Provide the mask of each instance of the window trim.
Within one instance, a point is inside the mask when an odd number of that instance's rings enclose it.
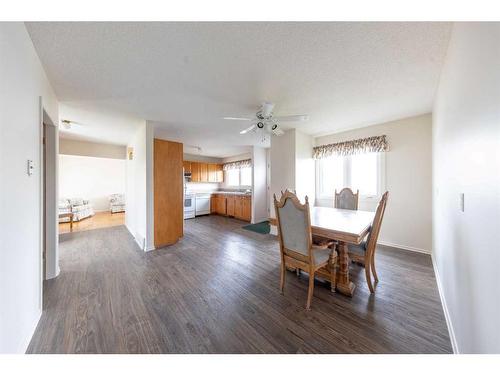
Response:
[[[385,152],[379,152],[377,159],[378,168],[377,179],[377,195],[364,195],[360,193],[360,201],[368,202],[377,201],[379,200],[386,189],[386,159]],[[321,191],[322,183],[322,175],[320,165],[321,159],[317,159],[315,161],[316,179],[315,177],[316,186],[315,190],[317,199],[322,200],[334,200],[334,193],[333,189],[329,195]],[[343,170],[344,174],[344,181],[346,186],[350,186],[351,174],[351,157],[348,156],[343,159],[344,166]]]

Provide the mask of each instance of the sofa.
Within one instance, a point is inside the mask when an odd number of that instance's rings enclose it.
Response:
[[[125,198],[124,194],[113,194],[109,196],[110,208],[111,213],[113,213],[124,212],[126,204],[125,203]]]
[[[73,198],[69,199],[63,198],[59,200],[58,208],[59,214],[68,213],[73,213],[73,221],[76,222],[95,215],[95,213],[89,201],[81,198]],[[59,222],[69,222],[71,218],[67,217],[59,218]]]

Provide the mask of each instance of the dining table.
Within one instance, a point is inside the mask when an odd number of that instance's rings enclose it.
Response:
[[[310,216],[311,230],[312,234],[331,240],[336,241],[336,247],[338,254],[339,268],[337,274],[336,290],[345,295],[352,297],[356,286],[350,279],[349,274],[349,265],[348,244],[360,244],[368,234],[374,218],[375,213],[367,211],[341,209],[315,206],[310,208]],[[329,281],[332,264],[330,261],[329,264],[316,272],[316,275]],[[277,218],[270,218],[270,224],[276,226],[277,222]]]

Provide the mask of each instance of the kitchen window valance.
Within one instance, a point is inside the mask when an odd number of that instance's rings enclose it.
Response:
[[[245,159],[247,160],[243,160],[232,162],[226,163],[223,165],[223,169],[226,170],[244,168],[251,167],[252,165],[252,163],[251,159]]]
[[[313,148],[313,155],[314,159],[319,159],[334,156],[343,156],[363,153],[384,152],[388,150],[388,146],[386,136],[382,135],[383,136],[376,136],[348,141],[318,146]]]

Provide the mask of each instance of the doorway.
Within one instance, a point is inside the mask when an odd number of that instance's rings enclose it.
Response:
[[[40,190],[41,194],[40,201],[40,245],[41,250],[40,263],[40,275],[42,282],[42,296],[43,294],[43,281],[49,279],[56,277],[59,273],[58,256],[58,239],[57,216],[57,160],[58,130],[55,124],[44,109],[41,102],[40,145]]]

